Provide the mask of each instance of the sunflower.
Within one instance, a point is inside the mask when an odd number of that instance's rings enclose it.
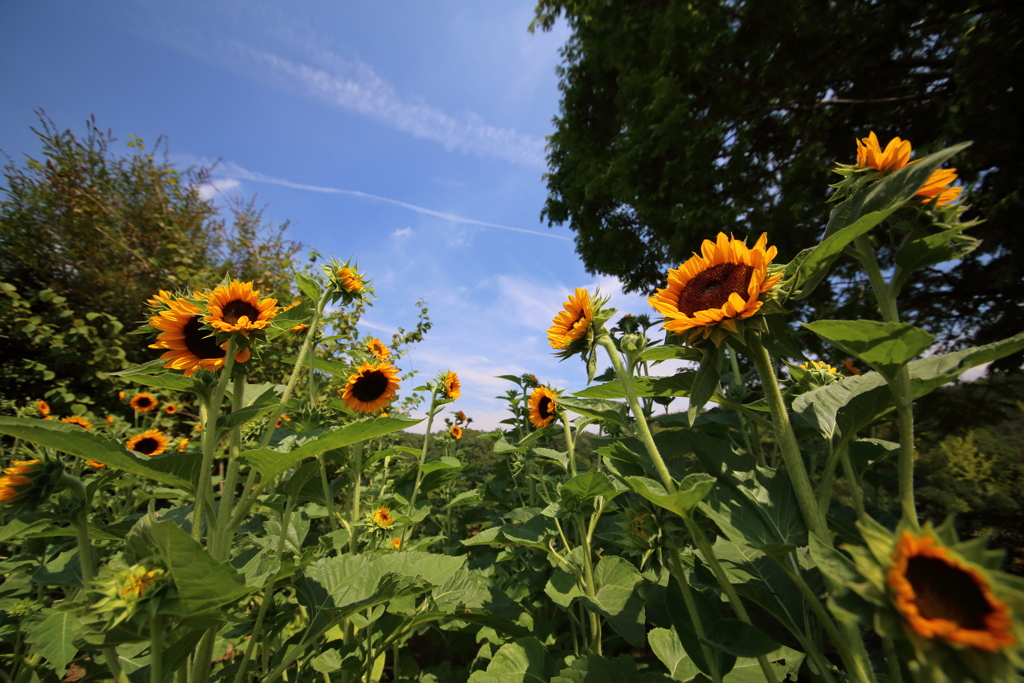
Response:
[[[123,401],[125,399],[126,395],[124,391],[122,390],[123,391],[118,391],[118,399],[119,401]]]
[[[168,403],[164,407],[163,412],[167,415],[173,415],[178,412],[178,408],[173,404]]]
[[[177,446],[177,452],[180,453],[184,452],[188,445],[190,441],[188,438],[182,438],[179,442]]]
[[[992,652],[1015,646],[1015,638],[1011,631],[1013,621],[1006,604],[995,597],[990,582],[974,568],[955,558],[930,535],[916,536],[905,530],[896,543],[892,556],[892,564],[887,573],[887,582],[894,596],[897,608],[914,632],[926,638],[940,638],[949,643],[964,645]]]
[[[391,515],[388,508],[386,506],[378,509],[371,515],[371,523],[379,528],[384,529],[390,528],[394,523],[394,519]]]
[[[458,376],[455,372],[447,371],[442,375],[442,383],[444,391],[444,398],[450,400],[455,400],[459,398],[461,393],[461,384]]]
[[[565,310],[558,313],[554,319],[552,325],[547,332],[550,346],[555,349],[562,350],[566,349],[569,344],[583,337],[586,333],[593,319],[593,308],[588,290],[576,288],[574,294],[570,295],[568,301],[563,306]]]
[[[36,405],[37,409],[41,415],[46,416],[50,415],[51,411],[50,407],[46,401],[39,400]]]
[[[799,367],[805,370],[810,370],[814,369],[819,370],[833,374],[838,374],[838,369],[822,361],[811,361],[808,363],[802,363]]]
[[[394,537],[391,542],[391,546],[394,551],[400,549],[402,541],[400,537]]]
[[[169,307],[173,299],[171,292],[164,290],[159,290],[158,293],[146,302],[148,306],[154,309],[161,310],[165,309]]]
[[[452,437],[457,440],[461,439],[463,435],[463,429],[457,425],[452,425],[450,432]]]
[[[845,370],[851,375],[863,375],[864,373],[856,367],[853,360],[846,359],[848,360],[841,361]]]
[[[73,424],[79,425],[85,429],[92,429],[92,424],[87,420],[79,416],[69,416],[71,417],[60,418],[60,421],[64,423]]]
[[[300,305],[301,303],[301,298],[300,300],[296,300],[289,304],[285,306],[281,309],[281,312],[285,312],[290,310]]]
[[[763,233],[751,250],[744,242],[719,233],[716,242],[705,240],[702,245],[702,256],[696,254],[678,268],[669,271],[667,287],[648,299],[648,303],[665,317],[664,329],[673,332],[691,332],[691,337],[709,338],[718,326],[729,332],[737,332],[737,321],[753,316],[762,306],[759,296],[770,290],[783,274],[768,277],[767,266],[777,254],[777,247],[766,248],[768,235]]]
[[[226,286],[218,286],[211,292],[203,295],[207,302],[207,315],[203,320],[219,332],[240,332],[245,335],[254,330],[258,331],[266,328],[278,313],[277,300],[272,298],[259,299],[259,290],[254,290],[252,282],[241,282],[233,280]]]
[[[129,405],[137,412],[143,413],[155,410],[158,405],[158,401],[153,395],[146,393],[136,393],[129,402]]]
[[[152,456],[164,453],[169,442],[168,437],[162,432],[156,429],[152,429],[132,437],[126,443],[127,448],[147,456]]]
[[[220,370],[224,364],[227,343],[218,345],[213,335],[202,328],[201,310],[191,302],[180,298],[172,302],[169,309],[161,312],[150,319],[150,325],[160,331],[155,344],[151,344],[149,348],[168,349],[160,358],[168,361],[163,367],[183,370],[186,376],[192,376],[195,371],[202,368],[211,371]],[[234,355],[236,362],[246,362],[250,356],[250,350],[246,349]]]
[[[39,460],[30,460],[28,461],[12,461],[12,466],[2,469],[4,476],[0,476],[0,502],[11,503],[24,499],[33,484],[33,480],[41,464]]]
[[[300,324],[293,325],[290,329],[289,327],[289,331],[299,333],[306,331],[309,327],[309,324]]]
[[[356,292],[360,291],[364,288],[364,284],[358,272],[350,267],[346,266],[337,270],[336,275],[337,280],[341,287],[346,290],[352,292]]]
[[[363,363],[349,378],[345,387],[339,391],[347,407],[361,413],[371,413],[383,409],[396,397],[399,387],[398,370],[389,364],[385,363],[372,364]]]
[[[276,428],[281,428],[286,421],[289,422],[291,421],[291,418],[286,415],[282,414],[276,422]]]
[[[908,165],[912,150],[910,142],[896,137],[891,140],[883,151],[874,132],[870,132],[868,137],[856,140],[857,148],[857,167],[875,169],[885,174],[890,174]]]
[[[106,465],[102,463],[92,460],[88,460],[87,462],[89,466],[95,469],[101,469],[106,467]]]
[[[947,205],[957,200],[963,191],[963,187],[946,187],[957,179],[956,169],[940,169],[933,172],[925,183],[914,196],[925,202],[937,199],[937,206]]]
[[[115,422],[115,418],[109,415],[105,418],[105,422],[109,424],[113,424]]]
[[[379,361],[386,361],[390,355],[390,351],[378,338],[371,338],[367,344],[367,351],[376,357]]]
[[[531,394],[528,400],[528,404],[530,411],[529,420],[535,427],[540,428],[546,427],[552,423],[556,417],[557,405],[556,399],[558,394],[545,387],[542,386],[535,389]]]
[[[458,411],[456,415],[458,421],[461,422],[467,422],[467,418],[466,414],[462,411]]]
[[[128,599],[138,599],[142,597],[147,589],[153,585],[157,580],[164,575],[164,571],[157,568],[147,570],[145,567],[137,566],[132,568],[121,589],[122,597]]]

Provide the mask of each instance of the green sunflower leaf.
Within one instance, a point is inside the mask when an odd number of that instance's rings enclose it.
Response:
[[[900,367],[914,359],[930,346],[935,337],[925,331],[905,323],[888,323],[866,320],[823,320],[802,325],[840,349],[862,360],[891,381]]]

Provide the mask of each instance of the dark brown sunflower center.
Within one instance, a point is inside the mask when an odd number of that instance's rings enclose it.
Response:
[[[679,311],[689,316],[693,316],[695,312],[723,307],[733,293],[739,294],[745,299],[754,268],[746,264],[724,263],[712,267],[698,274],[686,284],[680,293],[677,306]]]
[[[547,419],[555,414],[555,402],[551,399],[547,397],[542,397],[538,404],[538,412],[542,419]]]
[[[200,359],[217,359],[226,357],[226,351],[220,348],[215,338],[202,328],[200,316],[193,316],[183,325],[184,343],[190,353]]]
[[[371,402],[380,398],[386,391],[388,384],[388,378],[385,373],[379,370],[374,370],[363,374],[357,379],[352,389],[352,393],[359,401],[366,402]]]
[[[225,305],[222,310],[222,317],[224,321],[230,324],[236,324],[243,316],[248,318],[250,322],[256,321],[260,313],[257,308],[250,303],[242,300],[232,300]]]
[[[943,619],[954,622],[962,628],[973,630],[984,630],[986,626],[985,617],[992,612],[992,608],[975,579],[965,571],[940,559],[920,556],[909,558],[905,576],[913,588],[916,596],[914,600],[921,616],[927,619]]]
[[[159,441],[151,437],[147,437],[142,439],[135,445],[134,450],[147,455],[154,453],[160,446]]]
[[[141,396],[136,399],[136,403],[138,407],[142,408],[146,408],[152,406],[152,400],[147,397]]]

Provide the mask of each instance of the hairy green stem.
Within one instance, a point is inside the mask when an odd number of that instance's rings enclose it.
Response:
[[[117,652],[115,647],[103,647],[102,651],[104,655],[104,660],[111,674],[118,683],[131,683],[129,678],[124,673],[120,666]]]
[[[759,446],[755,450],[752,443],[747,422],[742,412],[736,410],[736,415],[740,423],[740,427],[748,453],[752,453],[756,458],[758,466],[766,468],[768,467],[763,451]],[[735,349],[726,349],[726,354],[729,358],[733,375],[733,383],[737,386],[741,385],[742,381],[742,377],[738,362],[738,354]]]
[[[577,533],[583,545],[584,591],[589,598],[596,598],[596,583],[595,583],[589,538],[584,531],[581,515],[576,515],[574,520],[577,527]],[[589,619],[591,636],[588,648],[592,653],[602,654],[602,633],[600,616],[587,609]]]
[[[440,383],[435,383],[431,396],[423,444],[417,467],[417,473],[412,493],[407,508],[406,516],[411,519],[419,490],[420,485],[423,477],[423,468],[428,450],[431,432],[432,422],[437,408],[436,403],[438,392],[441,388]],[[403,531],[402,537],[401,548],[404,551],[406,547],[407,537],[410,533],[414,524],[410,523]]]
[[[328,516],[332,532],[338,530],[338,526],[337,515],[334,503],[334,497],[331,491],[326,468],[326,463],[323,454],[318,456],[320,477],[325,501],[328,512]]]
[[[235,501],[235,489],[237,482],[239,466],[239,456],[241,441],[241,425],[236,425],[231,431],[229,441],[229,462],[218,507],[216,542],[211,550],[214,558],[222,561],[227,559],[230,555],[230,546],[234,531],[230,526],[232,508]],[[232,414],[244,408],[244,393],[246,377],[244,372],[237,372],[234,377],[232,391]]]
[[[885,654],[885,659],[888,665],[891,683],[903,683],[903,678],[899,660],[892,637],[886,636],[882,636],[883,647]]]
[[[574,449],[574,445],[571,432],[570,422],[563,412],[561,419],[563,425],[563,429],[569,461],[570,469],[570,474],[573,478],[577,476],[577,470]]]
[[[210,472],[218,442],[218,432],[217,425],[224,394],[234,365],[237,345],[233,336],[228,343],[224,364],[220,377],[212,395],[201,399],[202,442],[203,459],[199,473],[192,518],[192,538],[199,543],[202,537],[202,523],[204,506],[211,494],[212,488]]]
[[[162,683],[163,679],[163,652],[164,648],[163,643],[164,630],[163,615],[159,614],[152,614],[150,618],[150,679],[151,683]]]
[[[691,621],[699,641],[702,641],[708,637],[692,594],[692,590],[686,578],[679,555],[681,551],[671,541],[668,550],[670,571],[678,583]],[[713,683],[721,683],[721,674],[717,652],[709,646],[701,642],[701,647],[704,653],[705,660],[710,670],[710,675]]]
[[[351,509],[350,552],[354,555],[358,550],[358,539],[359,521],[361,513],[360,508],[361,500],[361,476],[362,464],[363,442],[358,442],[352,446],[352,455],[353,461],[352,474]]]
[[[863,520],[865,513],[862,487],[856,473],[849,455],[849,451],[848,447],[843,447],[839,454],[850,489],[855,511],[859,519]]]
[[[903,364],[898,369],[894,377],[887,379],[897,412],[900,437],[900,446],[898,467],[899,487],[899,496],[904,515],[916,526],[918,522],[913,488],[914,462],[914,443],[913,398],[911,381],[908,364]],[[890,323],[900,322],[896,297],[891,286],[885,279],[878,264],[874,249],[867,235],[862,235],[855,240],[855,253],[868,275],[883,321]]]

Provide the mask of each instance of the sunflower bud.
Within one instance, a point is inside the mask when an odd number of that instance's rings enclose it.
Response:
[[[788,365],[791,378],[788,389],[795,394],[802,394],[843,379],[843,375],[839,374],[838,369],[822,361],[809,361],[798,366]]]
[[[347,304],[356,301],[364,302],[373,298],[374,288],[369,285],[370,281],[366,278],[365,273],[360,272],[357,265],[349,261],[342,263],[332,259],[324,267],[324,271],[330,283],[334,288],[333,302],[342,301]]]

